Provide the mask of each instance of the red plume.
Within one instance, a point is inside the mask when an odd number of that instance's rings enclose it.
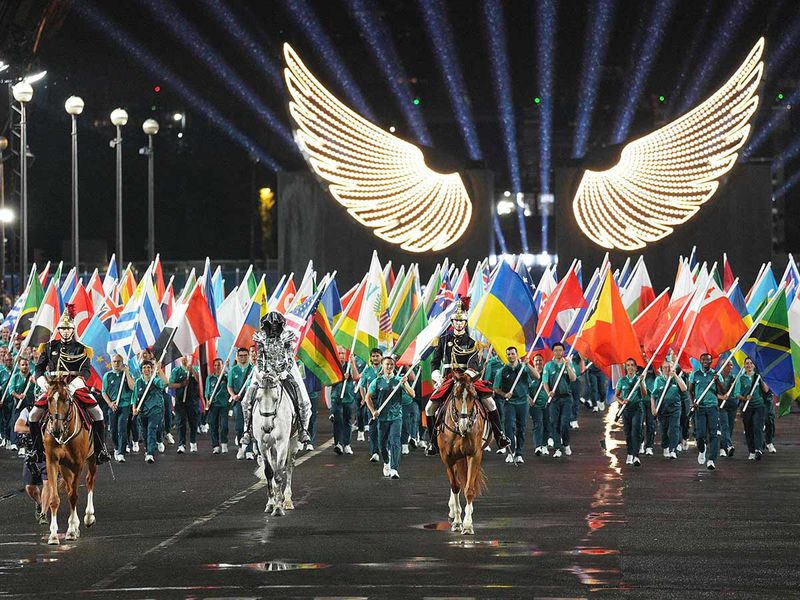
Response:
[[[464,311],[469,311],[470,307],[470,303],[471,301],[469,296],[465,296],[460,299],[463,312]]]
[[[75,315],[75,305],[71,303],[65,303],[65,308],[68,314],[71,319],[74,319]]]

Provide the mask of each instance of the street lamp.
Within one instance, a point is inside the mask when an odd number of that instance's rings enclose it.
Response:
[[[72,96],[65,101],[65,110],[71,117],[72,124],[71,135],[72,182],[72,219],[71,223],[72,235],[72,261],[77,270],[79,270],[79,216],[78,193],[77,130],[77,116],[81,114],[84,108],[84,102],[80,97]]]
[[[13,98],[20,104],[20,169],[21,189],[20,212],[20,231],[21,245],[20,260],[21,276],[20,281],[26,281],[28,265],[28,240],[27,219],[28,197],[27,138],[27,123],[25,106],[33,97],[33,88],[27,81],[23,80],[14,85],[12,89]]]
[[[154,198],[154,153],[153,136],[157,134],[159,130],[159,125],[157,121],[153,119],[148,119],[143,122],[142,128],[144,132],[148,137],[148,146],[142,149],[148,158],[148,254],[150,262],[155,259],[155,226],[154,221],[155,217]]]
[[[116,108],[111,113],[110,117],[112,124],[116,126],[116,138],[112,140],[110,146],[116,148],[116,226],[117,246],[116,255],[118,264],[123,264],[123,236],[122,213],[122,127],[128,122],[128,114],[123,108]]]
[[[8,139],[4,137],[0,136],[0,291],[5,290],[5,224],[13,219],[13,215],[10,210],[5,207],[5,190],[4,167],[4,152],[8,146]]]

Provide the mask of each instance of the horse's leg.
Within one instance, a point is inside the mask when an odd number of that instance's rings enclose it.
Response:
[[[461,531],[462,525],[460,499],[460,488],[457,475],[457,462],[455,465],[447,464],[447,472],[450,483],[449,513],[449,517],[451,521],[451,530],[455,532]]]
[[[292,479],[295,456],[295,453],[289,452],[287,457],[287,461],[285,482],[285,486],[283,494],[283,505],[286,510],[294,510],[294,505],[292,499]],[[292,441],[290,438],[290,449],[292,445]]]
[[[49,505],[51,514],[50,527],[50,533],[48,539],[48,544],[59,545],[57,516],[60,500],[58,486],[59,467],[57,458],[53,457],[52,459],[47,461],[48,481],[50,488],[50,492]]]
[[[262,443],[259,443],[255,445],[258,450],[262,465],[264,475],[267,485],[267,502],[264,511],[266,513],[271,513],[273,509],[274,505],[273,497],[274,493],[274,472],[268,456],[267,450]]]
[[[95,522],[95,510],[93,502],[93,492],[96,479],[96,473],[97,465],[95,460],[88,460],[88,468],[86,476],[87,498],[87,503],[84,516],[84,523],[87,527],[91,527]]]
[[[463,533],[467,535],[474,535],[473,520],[473,502],[477,492],[477,480],[480,476],[481,468],[480,469],[481,459],[479,456],[470,456],[466,458],[467,467],[466,480],[464,491],[466,502],[463,526]]]
[[[68,527],[65,538],[67,540],[77,540],[80,534],[79,528],[80,524],[80,520],[77,514],[78,488],[79,482],[79,473],[77,473],[74,466],[62,470],[69,502],[70,504],[70,512],[68,520]]]
[[[284,516],[285,512],[283,506],[283,493],[285,477],[285,469],[284,465],[285,455],[277,449],[277,442],[269,450],[269,459],[273,465],[275,485],[273,487],[273,494],[272,499],[273,505],[272,516]]]

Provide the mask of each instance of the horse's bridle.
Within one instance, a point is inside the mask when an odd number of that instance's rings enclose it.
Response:
[[[80,418],[75,419],[75,425],[72,432],[67,439],[63,439],[63,434],[60,436],[55,436],[52,430],[53,426],[53,421],[61,423],[64,423],[64,431],[68,431],[68,425],[73,415],[75,409],[73,399],[68,393],[66,400],[68,407],[64,417],[57,412],[50,412],[49,419],[50,417],[51,422],[48,426],[48,432],[58,445],[63,446],[73,439],[80,432]]]
[[[272,411],[265,412],[261,410],[261,404],[259,399],[259,416],[266,418],[273,418],[276,416],[281,404],[285,391],[281,385],[277,377],[265,375],[262,380],[261,390],[279,388],[280,392],[276,401],[275,402],[274,410]]]
[[[477,405],[478,399],[476,398],[473,402],[472,408],[468,413],[460,412],[456,406],[457,398],[454,386],[450,401],[450,414],[454,424],[457,425],[459,420],[463,419],[467,419],[468,425],[467,432],[471,431],[477,419]],[[467,434],[461,432],[454,427],[449,426],[446,419],[443,419],[442,425],[453,433],[460,435],[464,438]]]

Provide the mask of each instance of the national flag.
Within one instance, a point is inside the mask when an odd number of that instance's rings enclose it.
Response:
[[[368,360],[370,350],[377,345],[377,338],[370,338],[368,334],[359,328],[359,317],[364,301],[367,284],[366,276],[356,294],[343,312],[341,318],[335,325],[333,332],[336,343],[350,350],[363,359]]]
[[[234,345],[238,347],[250,348],[253,344],[253,335],[259,330],[260,320],[260,305],[252,298],[250,303],[244,310],[240,328],[238,331]]]
[[[632,325],[640,342],[644,342],[652,331],[657,327],[664,317],[670,303],[670,299],[666,289],[662,293],[632,320]]]
[[[90,356],[92,367],[101,378],[111,367],[111,357],[107,349],[110,338],[110,328],[121,313],[122,307],[116,304],[111,296],[107,296],[98,311],[92,316],[82,334],[78,334],[78,339],[87,347],[92,349]]]
[[[132,345],[138,322],[139,311],[146,285],[146,280],[149,279],[149,268],[148,273],[142,280],[126,303],[123,299],[124,308],[121,314],[111,327],[109,344],[108,349],[109,353],[119,352],[125,355]]]
[[[29,335],[23,340],[20,351],[21,352],[28,347],[36,348],[41,344],[47,343],[50,339],[55,331],[61,313],[58,304],[58,292],[59,282],[54,277],[50,282],[41,304],[31,325],[31,330]]]
[[[322,295],[321,302],[325,308],[325,314],[329,321],[329,325],[332,327],[342,313],[342,305],[337,286],[336,281],[334,276],[328,283]]]
[[[748,328],[752,325],[752,317],[748,311],[743,294],[741,290],[741,286],[737,280],[735,280],[727,292],[727,295],[731,303]]]
[[[800,290],[796,287],[793,293],[794,301],[792,301],[788,308],[788,321],[791,352],[794,374],[794,386],[779,396],[779,415],[784,416],[790,412],[792,402],[800,396],[800,302],[796,301]]]
[[[218,266],[215,271],[212,277],[212,288],[215,307],[219,307],[225,299],[225,283],[220,266]]]
[[[622,300],[630,319],[634,319],[639,314],[655,299],[655,295],[651,281],[645,264],[643,258],[640,258],[633,270],[630,278],[622,296]]]
[[[548,265],[545,269],[533,294],[534,302],[537,311],[541,312],[541,306],[557,286],[554,273],[555,273],[555,265]]]
[[[412,365],[426,359],[434,350],[439,337],[446,331],[449,326],[451,316],[458,306],[454,303],[447,307],[435,318],[428,320],[422,308],[418,307],[406,328],[398,340],[392,353],[401,355],[397,361],[401,365]]]
[[[754,363],[763,380],[769,387],[773,393],[779,396],[795,386],[795,377],[792,357],[790,333],[786,297],[782,287],[768,302],[760,317],[757,325],[747,338],[741,349]]]
[[[156,296],[156,289],[152,279],[152,275],[149,271],[142,280],[143,288],[138,310],[136,327],[133,340],[133,349],[135,353],[152,346],[160,334],[165,324],[160,304]]]
[[[547,339],[542,339],[529,351],[529,358],[533,358],[537,352],[541,353],[548,361],[551,356],[551,346],[557,341],[564,343],[567,350],[571,349],[575,337],[582,328],[588,317],[588,313],[595,303],[604,282],[601,276],[602,268],[596,268],[585,291],[586,302],[583,307],[562,312],[558,318],[557,322],[559,326],[554,328],[554,332],[560,332],[560,337],[554,339],[554,335]],[[562,324],[565,316],[570,317]],[[579,264],[579,261],[576,266],[576,271]]]
[[[466,260],[459,274],[453,287],[453,293],[456,298],[461,298],[469,296],[470,283],[468,269],[469,260]]]
[[[285,314],[295,298],[297,291],[293,278],[290,277],[284,287],[279,297],[277,297],[274,306],[270,305],[268,310],[273,310]],[[262,315],[269,311],[266,310],[266,301],[262,306]],[[263,282],[263,278],[259,285],[259,290]],[[264,296],[266,296],[266,288],[264,288]]]
[[[129,264],[126,269],[119,284],[119,292],[122,303],[127,304],[129,300],[134,294],[137,288],[137,283],[131,265]]]
[[[430,314],[434,304],[437,295],[441,287],[442,281],[442,266],[438,264],[435,269],[423,290],[423,303],[425,307],[426,315]]]
[[[197,284],[197,280],[196,273],[194,268],[192,268],[179,297],[180,302],[186,302],[193,292]]]
[[[688,264],[688,260],[684,259],[678,263],[679,264],[671,297],[673,301],[677,301],[693,293],[696,288],[695,282]]]
[[[405,279],[402,283],[400,288],[390,309],[392,332],[395,339],[401,334],[416,308],[421,303],[417,293],[418,286],[415,268],[410,268]]]
[[[94,309],[97,310],[102,305],[104,300],[108,294],[106,292],[103,286],[97,269],[95,269],[86,286],[86,289],[92,302]],[[114,289],[114,285],[108,293],[112,293]]]
[[[41,279],[35,275],[35,271],[30,281],[25,301],[18,320],[17,331],[18,336],[24,338],[28,336],[31,330],[32,325],[37,312],[44,299],[44,291],[41,285]]]
[[[439,284],[439,288],[434,297],[432,305],[427,315],[429,319],[434,318],[444,310],[444,308],[455,300],[455,294],[452,288],[450,279],[448,274],[444,273]]]
[[[384,282],[384,285],[387,290],[391,290],[395,282],[395,275],[392,266],[392,262],[390,259],[387,263],[383,269],[382,273]]]
[[[520,354],[527,352],[531,348],[535,338],[537,316],[530,288],[508,264],[503,261],[480,304],[469,318],[470,326],[479,330],[496,349],[503,349],[497,355],[505,362],[505,348],[515,346]]]
[[[800,273],[792,254],[789,254],[787,265],[780,281],[786,283],[786,291],[796,289],[800,283]]]
[[[723,255],[723,264],[722,285],[722,289],[727,293],[730,289],[733,284],[735,278],[729,261],[726,252]]]
[[[387,288],[389,295],[389,302],[390,306],[394,304],[395,299],[399,291],[407,276],[405,264],[401,266],[390,288],[388,286]],[[414,268],[414,264],[412,263],[409,268],[409,274]]]
[[[238,287],[237,297],[239,302],[240,308],[243,310],[249,305],[252,298],[255,293],[258,286],[258,279],[254,276],[252,264],[251,266],[250,264]],[[281,284],[279,281],[279,287]],[[282,283],[283,278],[281,280]]]
[[[541,306],[540,314],[544,317],[539,320],[536,334],[540,337],[547,338],[551,336],[558,314],[565,310],[581,308],[587,306],[581,287],[574,270],[574,265]]]
[[[79,336],[83,333],[95,312],[93,304],[88,294],[82,284],[79,282],[69,300],[73,307],[74,313],[74,321],[76,334]]]
[[[285,315],[286,321],[286,329],[294,334],[294,342],[293,351],[295,354],[305,333],[306,327],[312,312],[315,312],[321,296],[322,290],[310,296]]]
[[[219,356],[224,359],[228,357],[235,346],[236,338],[241,328],[243,319],[243,314],[239,306],[237,291],[235,288],[222,302],[217,309],[217,324],[220,335],[217,341],[217,351]]]
[[[166,286],[160,302],[160,308],[163,318],[165,324],[171,316],[174,309],[175,299],[174,289],[173,286],[174,276],[171,276]]]
[[[161,261],[160,260],[160,254],[156,254],[153,271],[153,282],[155,286],[157,300],[161,303],[165,290],[165,285]]]
[[[270,306],[268,302],[267,290],[265,282],[265,277],[262,275],[261,279],[260,279],[253,297],[254,301],[259,307],[260,318],[264,316],[271,310],[273,310]]]
[[[630,257],[627,257],[625,262],[621,270],[616,272],[614,277],[619,289],[620,288],[624,288],[625,284],[627,283],[630,269]]]
[[[751,315],[756,315],[760,313],[761,308],[765,305],[769,298],[778,288],[778,284],[770,265],[767,265],[762,272],[761,276],[751,289],[746,298],[746,302],[748,311]]]
[[[108,264],[102,283],[102,287],[104,291],[104,297],[110,294],[119,281],[119,274],[115,254],[112,254],[111,258]]]
[[[617,285],[609,271],[607,271],[595,310],[587,321],[581,334],[573,343],[574,348],[609,375],[611,366],[622,364],[629,358],[633,358],[638,365],[644,366],[639,341],[623,305]]]
[[[156,357],[164,356],[163,364],[168,364],[178,360],[181,356],[194,354],[199,345],[220,335],[215,321],[210,311],[206,300],[198,286],[192,292],[187,302],[176,306],[172,316],[163,329],[153,347],[153,351]]]
[[[14,330],[18,318],[21,312],[26,299],[26,294],[22,293],[15,301],[11,309],[5,317],[0,328],[1,329],[6,329],[10,332]]]
[[[358,292],[359,288],[363,283],[366,278],[366,274],[363,280],[351,287],[345,294],[340,296],[340,305],[342,309],[346,309],[349,305]],[[334,320],[334,324],[338,322],[338,316]],[[342,311],[340,311],[340,317]]]
[[[334,385],[344,378],[342,366],[339,361],[336,345],[326,312],[325,304],[321,300],[316,303],[316,308],[311,315],[305,334],[298,348],[297,357],[319,380],[324,387]]]
[[[386,313],[388,309],[388,296],[377,252],[373,251],[366,282],[364,297],[358,319],[359,339],[364,334],[369,341],[366,345],[373,347],[390,338],[391,324]],[[363,358],[368,358],[368,354],[356,353]]]
[[[49,260],[42,271],[39,275],[39,281],[42,288],[45,289],[48,283],[49,271],[51,266],[51,262]]]
[[[735,347],[740,339],[746,333],[747,328],[740,315],[728,299],[713,282],[709,287],[706,296],[692,324],[691,332],[688,333],[687,340],[681,360],[682,365],[689,367],[688,357],[699,359],[703,353],[709,353],[714,361],[721,355]],[[680,331],[679,337],[683,340],[684,330]]]
[[[70,301],[78,283],[77,270],[74,266],[66,276],[60,289],[62,298],[68,301]]]
[[[288,280],[293,278],[295,272],[291,272],[288,277],[284,273],[281,277],[278,283],[274,288],[272,294],[268,296],[268,301],[267,305],[270,311],[276,305],[278,300],[280,296],[283,292],[288,282]]]

